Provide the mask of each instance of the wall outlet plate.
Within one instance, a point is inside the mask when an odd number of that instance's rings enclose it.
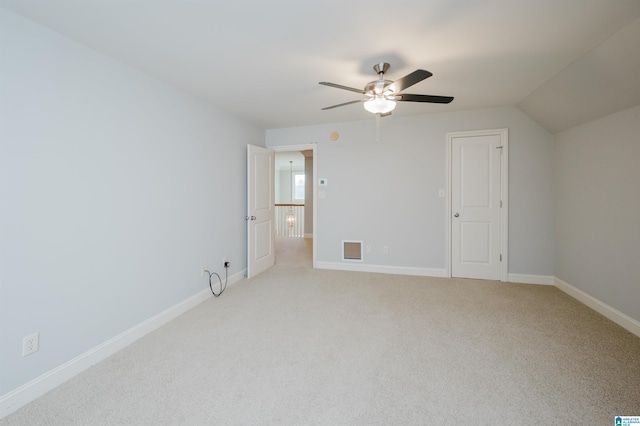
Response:
[[[22,354],[23,357],[30,354],[39,351],[39,333],[33,333],[33,334],[23,337]]]

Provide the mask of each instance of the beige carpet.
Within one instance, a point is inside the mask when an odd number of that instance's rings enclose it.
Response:
[[[212,298],[0,422],[4,425],[120,425],[132,424],[241,425],[434,425],[457,424],[480,425],[614,425],[614,415],[640,415],[640,339],[552,287],[473,280],[427,278],[310,269],[310,240],[279,241],[276,266],[259,277],[233,285],[219,298]]]

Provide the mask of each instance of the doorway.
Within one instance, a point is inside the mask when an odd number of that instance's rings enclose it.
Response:
[[[276,265],[316,267],[317,191],[317,144],[304,144],[292,146],[271,147],[275,152],[276,158],[275,167],[276,171],[275,194],[275,241]]]
[[[447,133],[447,185],[448,189],[447,208],[448,223],[447,240],[447,273],[449,277],[474,278],[507,281],[508,261],[508,129],[503,129]]]

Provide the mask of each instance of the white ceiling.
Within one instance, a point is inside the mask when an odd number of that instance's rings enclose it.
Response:
[[[455,96],[451,105],[400,103],[393,116],[516,105],[553,132],[640,103],[640,90],[635,69],[639,60],[640,31],[629,30],[621,43],[614,36],[624,28],[640,27],[640,0],[418,0],[414,1],[346,0],[195,1],[175,0],[154,1],[0,0],[0,5],[23,16],[267,129],[372,118],[359,103],[323,112],[320,108],[360,98],[356,93],[318,85],[319,80],[360,88],[376,77],[371,67],[382,60],[392,64],[387,77],[393,81],[421,67],[435,74],[404,92]],[[611,83],[627,97],[601,96]],[[580,113],[585,100],[593,95],[588,101],[599,106]],[[601,64],[609,58],[623,62]],[[630,71],[606,74],[621,68]],[[609,46],[598,54],[598,47]],[[583,95],[574,101],[574,93]]]

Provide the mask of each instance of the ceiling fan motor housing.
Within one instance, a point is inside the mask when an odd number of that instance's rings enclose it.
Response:
[[[368,94],[374,96],[383,94],[387,88],[393,83],[393,81],[380,79],[381,80],[376,80],[368,83],[365,87],[364,91]]]

